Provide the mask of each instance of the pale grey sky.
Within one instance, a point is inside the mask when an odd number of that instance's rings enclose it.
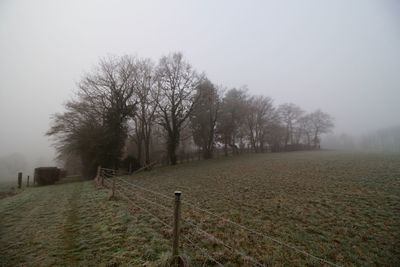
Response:
[[[369,0],[301,1],[100,1],[36,1],[0,0],[0,156],[15,152],[23,154],[36,164],[48,164],[54,156],[50,143],[44,135],[49,126],[49,115],[62,109],[62,103],[69,99],[82,74],[98,62],[99,58],[111,54],[119,55],[132,54],[157,60],[160,56],[173,51],[182,51],[195,68],[206,73],[213,82],[230,87],[247,85],[251,93],[268,95],[275,99],[275,103],[294,102],[309,111],[320,108],[336,117],[336,132],[359,134],[378,128],[400,124],[400,1]]]

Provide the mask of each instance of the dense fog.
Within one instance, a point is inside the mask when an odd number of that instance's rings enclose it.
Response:
[[[45,133],[49,130],[51,114],[64,111],[63,104],[72,98],[82,77],[96,66],[101,58],[109,56],[137,55],[157,61],[161,57],[172,52],[181,52],[194,68],[205,73],[212,82],[225,88],[246,88],[251,95],[263,95],[271,98],[276,106],[286,103],[295,103],[307,112],[321,109],[333,117],[335,126],[330,134],[322,136],[321,142],[322,148],[398,153],[400,149],[400,87],[400,6],[398,1],[335,1],[330,3],[319,1],[249,1],[200,1],[6,1],[0,3],[0,177],[4,179],[15,177],[18,170],[31,175],[34,167],[55,165],[55,151]]]

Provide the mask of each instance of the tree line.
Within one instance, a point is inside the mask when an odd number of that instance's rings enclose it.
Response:
[[[156,160],[161,160],[173,165],[182,159],[183,155],[192,151],[200,152],[204,159],[211,159],[217,150],[225,154],[237,154],[245,150],[254,152],[285,151],[319,148],[321,134],[329,132],[333,127],[333,117],[319,109],[308,114],[293,102],[276,106],[270,97],[251,95],[245,87],[228,89],[215,85],[202,73],[197,72],[185,59],[181,53],[173,53],[162,57],[156,64],[152,59],[129,56],[116,57],[112,56],[102,59],[92,71],[85,74],[78,84],[75,98],[65,103],[65,111],[52,115],[50,128],[46,134],[53,137],[59,158],[67,164],[73,162],[81,164],[84,176],[92,177],[97,165],[113,168],[117,168],[134,164],[138,166],[147,165]]]

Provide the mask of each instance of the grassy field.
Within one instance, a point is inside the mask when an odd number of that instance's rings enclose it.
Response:
[[[357,154],[322,151],[267,154],[252,154],[206,161],[193,162],[172,167],[161,167],[149,172],[135,175],[124,180],[169,196],[176,190],[181,190],[183,199],[199,207],[299,249],[344,266],[400,266],[400,156]],[[114,266],[123,265],[140,266],[157,265],[167,257],[171,247],[171,233],[169,227],[164,226],[141,210],[120,199],[116,201],[107,201],[107,190],[96,190],[92,182],[77,182],[25,190],[17,195],[0,200],[0,266],[28,265],[55,266],[65,265],[74,266]],[[192,248],[182,237],[183,251],[191,260],[193,265],[213,265],[212,261],[206,258],[204,251],[225,266],[250,266],[250,258],[269,266],[322,266],[321,262],[270,240],[236,227],[187,205],[183,205],[183,236],[194,241],[199,248]],[[142,198],[170,207],[173,202],[120,182],[118,189],[130,194],[131,199],[169,224],[172,214],[153,205]],[[206,238],[186,221],[194,222],[200,228],[234,249],[234,253],[211,238]]]
[[[169,248],[167,242],[146,222],[137,217],[131,215],[127,206],[121,201],[108,201],[106,190],[96,190],[92,181],[84,181],[43,187],[29,188],[17,195],[3,199],[0,203],[0,266],[118,266],[117,263],[132,266],[142,266],[147,262],[156,260],[161,255],[152,248]]]
[[[0,200],[3,198],[7,197],[12,196],[22,191],[24,189],[18,189],[17,183],[17,179],[13,180],[9,179],[5,180],[0,180]]]

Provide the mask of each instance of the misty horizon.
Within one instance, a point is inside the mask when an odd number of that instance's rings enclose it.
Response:
[[[189,0],[89,0],[85,1],[71,0],[0,0],[0,266],[333,266],[400,266],[400,1],[396,0],[338,0],[334,1],[304,0],[197,1]]]

